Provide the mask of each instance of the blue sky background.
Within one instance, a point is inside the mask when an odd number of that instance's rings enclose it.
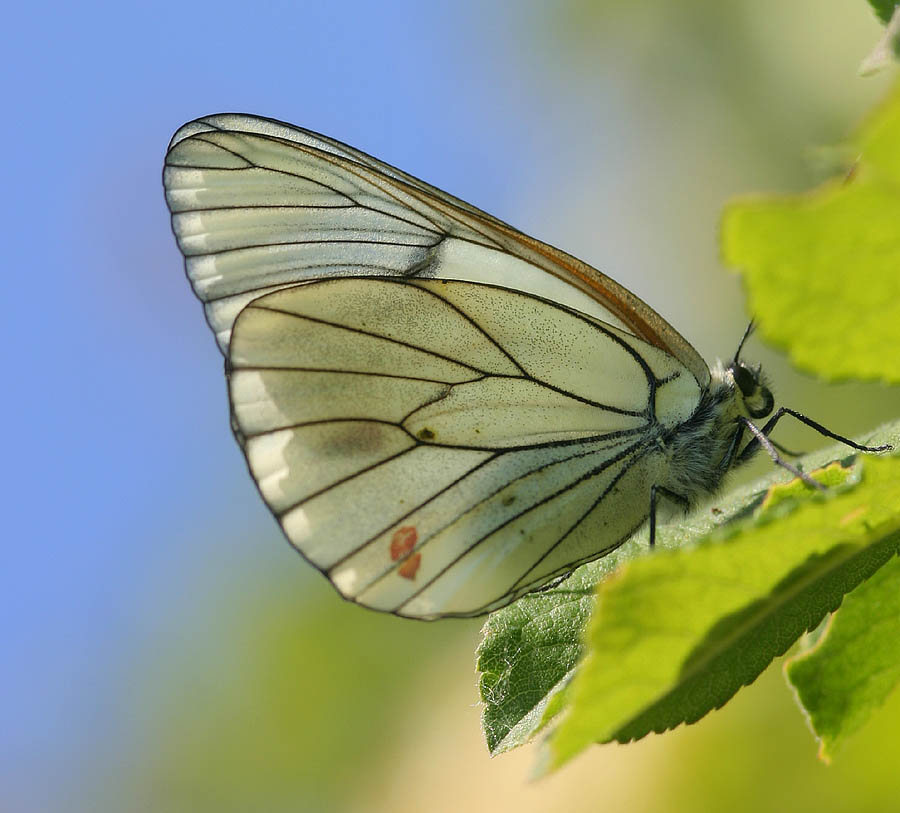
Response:
[[[880,31],[864,3],[828,2],[830,20],[819,3],[686,3],[677,15],[663,4],[497,2],[194,3],[110,4],[17,4],[6,11],[2,37],[4,231],[6,249],[2,351],[6,371],[4,513],[0,591],[0,808],[12,811],[121,808],[121,788],[151,787],[133,778],[135,766],[160,749],[155,689],[178,684],[182,673],[220,675],[231,630],[220,619],[239,615],[248,596],[282,586],[303,605],[338,600],[286,547],[253,490],[228,427],[222,361],[184,278],[159,183],[165,146],[179,124],[203,114],[226,111],[254,112],[322,131],[405,169],[598,266],[659,308],[708,358],[732,352],[745,322],[738,280],[717,266],[715,232],[719,208],[731,194],[799,189],[811,179],[802,162],[806,145],[840,139],[878,95],[886,80],[861,81],[854,70]],[[777,355],[756,345],[754,354],[776,372],[782,399],[846,433],[858,432],[891,414],[897,395],[853,386],[829,389],[789,371]],[[474,701],[471,656],[476,624],[432,633],[467,660],[449,670]],[[387,640],[398,627],[394,619],[379,619]]]

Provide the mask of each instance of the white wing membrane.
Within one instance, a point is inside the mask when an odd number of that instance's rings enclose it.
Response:
[[[332,139],[271,120],[228,113],[191,122],[175,133],[167,155],[163,184],[188,275],[227,361],[233,427],[258,488],[292,544],[333,582],[342,595],[365,606],[417,618],[476,615],[498,607],[622,543],[647,518],[651,485],[663,482],[667,460],[654,438],[691,415],[710,376],[702,357],[649,307],[606,276],[434,187]]]
[[[296,285],[256,299],[236,319],[230,349],[230,392],[235,425],[260,491],[294,545],[349,598],[375,608],[418,617],[478,614],[506,602],[622,541],[646,518],[649,502],[648,461],[657,459],[643,444],[650,421],[677,421],[677,414],[654,415],[651,398],[660,377],[631,346],[640,340],[562,307],[519,292],[467,282],[346,278]],[[641,480],[627,501],[603,499],[624,473]],[[660,353],[661,370],[696,387],[693,377]],[[568,366],[579,373],[569,380],[560,372]]]
[[[207,313],[223,354],[227,352],[231,327],[239,311],[255,297],[298,281],[334,276],[387,275],[460,279],[512,287],[567,305],[635,335],[676,358],[705,387],[710,375],[702,358],[670,325],[639,299],[610,278],[565,253],[525,235],[482,211],[378,160],[329,138],[275,121],[239,114],[220,114],[188,123],[174,135],[166,158],[164,184],[175,235],[184,254],[188,276]]]

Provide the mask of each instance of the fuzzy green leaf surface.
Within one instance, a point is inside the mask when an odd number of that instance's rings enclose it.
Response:
[[[582,567],[565,582],[565,587],[528,595],[506,608],[491,615],[485,625],[477,657],[480,695],[484,704],[482,723],[489,750],[495,755],[524,744],[540,729],[545,713],[553,713],[581,655],[581,633],[593,608],[595,583],[590,568]]]
[[[845,177],[828,182],[810,194],[735,203],[726,208],[722,224],[722,253],[726,264],[741,269],[751,310],[763,336],[771,343],[786,350],[799,367],[831,380],[851,378],[900,383],[900,355],[892,350],[900,345],[900,116],[900,84],[886,101],[863,125],[852,144],[859,161]]]
[[[782,471],[773,469],[772,473],[753,484],[732,491],[713,504],[702,507],[684,519],[659,528],[656,550],[648,557],[646,529],[614,553],[582,567],[558,587],[530,595],[488,617],[478,655],[484,731],[491,753],[500,753],[527,742],[559,712],[570,706],[573,679],[581,669],[580,660],[585,651],[584,624],[594,605],[593,586],[606,580],[620,567],[633,560],[663,562],[668,554],[680,551],[688,557],[698,541],[717,529],[731,527],[753,514],[768,494],[772,502],[772,485],[788,479]],[[804,468],[810,470],[847,455],[847,446],[832,446],[801,459]],[[900,443],[900,423],[885,427],[863,440],[868,443]],[[725,561],[734,558],[734,541],[706,543],[719,549],[730,545]],[[813,497],[813,511],[830,503]],[[743,555],[755,558],[749,542]],[[805,494],[806,487],[782,486]],[[642,636],[638,634],[631,643],[640,646]],[[668,580],[670,574],[663,568],[663,578]],[[900,515],[900,499],[896,510]]]
[[[811,725],[820,742],[820,757],[827,761],[848,736],[860,728],[900,683],[900,558],[895,557],[847,597],[839,612],[834,615],[825,634],[811,650],[795,657],[786,665],[786,674],[807,714]]]

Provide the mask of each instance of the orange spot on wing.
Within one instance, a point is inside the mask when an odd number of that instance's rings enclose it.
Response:
[[[397,569],[400,576],[408,579],[413,580],[421,563],[421,555],[419,552],[415,552]]]
[[[393,535],[390,544],[390,553],[392,561],[396,561],[412,551],[415,546],[417,539],[417,532],[415,527],[411,526],[403,526],[396,530]]]
[[[397,561],[406,557],[397,570],[399,575],[410,580],[414,579],[421,563],[421,553],[417,552],[412,553],[418,538],[417,529],[413,526],[403,526],[395,531],[390,541],[390,554],[392,561]]]

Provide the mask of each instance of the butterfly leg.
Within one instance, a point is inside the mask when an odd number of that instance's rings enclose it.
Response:
[[[893,449],[890,444],[873,447],[858,444],[850,439],[832,432],[819,423],[792,409],[785,407],[780,407],[766,423],[761,430],[764,435],[768,436],[774,428],[778,421],[785,415],[790,415],[821,434],[825,436],[845,444],[855,449],[866,452],[879,452]],[[743,461],[753,454],[755,450],[754,440],[750,442],[740,454],[740,460]],[[745,419],[744,423],[750,423]]]
[[[799,457],[806,453],[802,452],[793,451],[788,449],[780,443],[770,438],[770,441],[775,448],[784,455],[791,457]]]
[[[808,474],[783,459],[767,435],[772,429],[776,420],[783,414],[788,414],[780,409],[766,424],[762,430],[745,417],[741,417],[740,420],[754,437],[740,454],[739,461],[745,461],[750,454],[755,453],[757,444],[765,450],[775,464],[784,468],[789,471],[808,485],[822,491],[826,490],[825,486],[815,480]]]
[[[824,487],[809,476],[787,462],[779,455],[775,445],[768,437],[781,417],[785,415],[790,415],[825,436],[838,441],[858,450],[866,452],[878,452],[888,450],[892,448],[889,444],[873,447],[861,445],[845,437],[832,432],[817,422],[798,412],[786,407],[780,407],[761,429],[757,427],[748,419],[741,417],[741,421],[751,433],[753,437],[741,452],[738,458],[739,463],[746,461],[756,452],[758,446],[764,448],[775,464],[785,468],[808,484],[824,491]]]
[[[649,545],[651,548],[655,546],[657,501],[659,496],[664,496],[681,506],[685,511],[690,507],[689,502],[685,497],[674,492],[662,486],[654,485],[650,487],[650,508],[649,519],[650,523],[649,532]]]

